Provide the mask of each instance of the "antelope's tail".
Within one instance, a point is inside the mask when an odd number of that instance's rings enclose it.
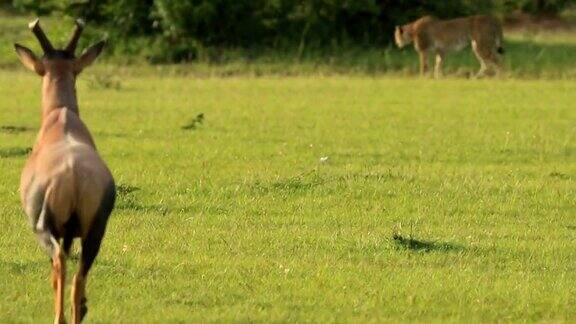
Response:
[[[50,191],[49,189],[44,196],[44,200],[42,203],[42,207],[34,228],[34,232],[36,233],[39,243],[46,252],[52,258],[57,254],[55,253],[60,253],[61,249],[60,245],[57,239],[54,234],[53,225],[53,217],[48,205],[46,197],[47,197]]]

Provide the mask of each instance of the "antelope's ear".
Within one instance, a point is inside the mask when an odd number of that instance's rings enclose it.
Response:
[[[41,60],[37,58],[37,56],[29,49],[19,44],[14,44],[15,50],[20,60],[25,67],[32,71],[36,72],[38,75],[43,76],[45,73],[45,69],[43,64]]]
[[[400,34],[404,33],[403,32],[402,27],[398,26],[396,26],[396,31]]]
[[[96,58],[100,55],[107,41],[103,40],[93,45],[84,51],[79,58],[75,61],[75,73],[79,73],[94,62]]]

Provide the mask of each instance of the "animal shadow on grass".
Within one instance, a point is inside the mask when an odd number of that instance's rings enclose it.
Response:
[[[30,131],[32,130],[32,128],[21,126],[6,125],[2,125],[1,127],[0,125],[0,133],[13,134]]]
[[[435,251],[442,252],[455,252],[464,250],[463,246],[446,242],[429,241],[416,239],[412,237],[405,237],[400,234],[396,233],[391,236],[396,248],[403,249],[418,252],[431,252]]]
[[[24,148],[8,148],[0,149],[0,158],[7,158],[25,156],[29,154],[32,150],[32,148],[28,147]]]
[[[39,259],[35,261],[0,261],[0,268],[4,269],[10,274],[15,275],[19,275],[29,273],[34,269],[42,269],[45,264],[44,260],[40,261]]]
[[[305,192],[325,183],[327,181],[318,175],[316,169],[288,178],[282,179],[272,182],[265,182],[257,181],[252,185],[252,189],[260,194],[277,193],[287,193],[292,194]]]
[[[184,130],[193,130],[203,123],[204,119],[204,115],[203,113],[199,113],[195,118],[191,120],[191,122],[186,125],[181,127]]]
[[[117,201],[117,208],[120,210],[145,211],[151,211],[159,213],[163,215],[167,214],[171,210],[166,206],[161,204],[151,205],[145,205],[141,204],[138,198],[134,194],[135,192],[140,190],[140,188],[126,184],[118,184],[116,187],[118,196]]]
[[[354,173],[342,175],[322,175],[316,168],[288,178],[280,179],[273,182],[267,182],[257,181],[252,185],[252,189],[260,194],[275,193],[303,193],[311,190],[319,186],[332,184],[336,183],[345,184],[349,182],[356,182],[360,181],[367,182],[404,181],[413,182],[414,178],[404,176],[404,175],[393,173],[391,171],[379,173]]]
[[[118,184],[116,187],[118,195],[121,196],[125,196],[130,194],[136,191],[139,191],[140,189],[140,188],[126,184]]]
[[[557,178],[563,180],[567,180],[571,179],[570,175],[558,172],[552,172],[548,175],[553,178]]]
[[[117,207],[120,209],[130,209],[141,210],[142,208],[134,194],[134,192],[139,191],[140,188],[127,184],[119,184],[116,186],[117,194]]]

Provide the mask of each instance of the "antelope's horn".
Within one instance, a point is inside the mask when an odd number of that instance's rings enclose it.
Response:
[[[39,42],[45,54],[48,53],[55,51],[52,45],[40,26],[39,21],[39,19],[37,19],[27,25],[28,26],[34,34]]]
[[[85,25],[85,22],[81,19],[77,19],[76,22],[76,26],[74,32],[71,37],[69,42],[65,49],[68,53],[73,54],[74,54],[75,51],[80,37],[82,32]]]

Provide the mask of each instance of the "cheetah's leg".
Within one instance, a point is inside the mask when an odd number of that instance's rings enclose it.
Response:
[[[444,54],[441,52],[437,52],[436,55],[435,62],[434,75],[436,79],[437,79],[441,77],[443,73],[442,68],[443,68]]]
[[[428,70],[428,53],[425,51],[421,51],[420,53],[419,51],[420,65],[420,75],[424,77]]]
[[[487,60],[488,62],[488,58],[489,54],[484,51],[483,50],[478,44],[477,41],[473,40],[472,43],[472,47],[475,54],[481,66],[476,76],[479,77],[484,77],[488,71],[489,70]]]

